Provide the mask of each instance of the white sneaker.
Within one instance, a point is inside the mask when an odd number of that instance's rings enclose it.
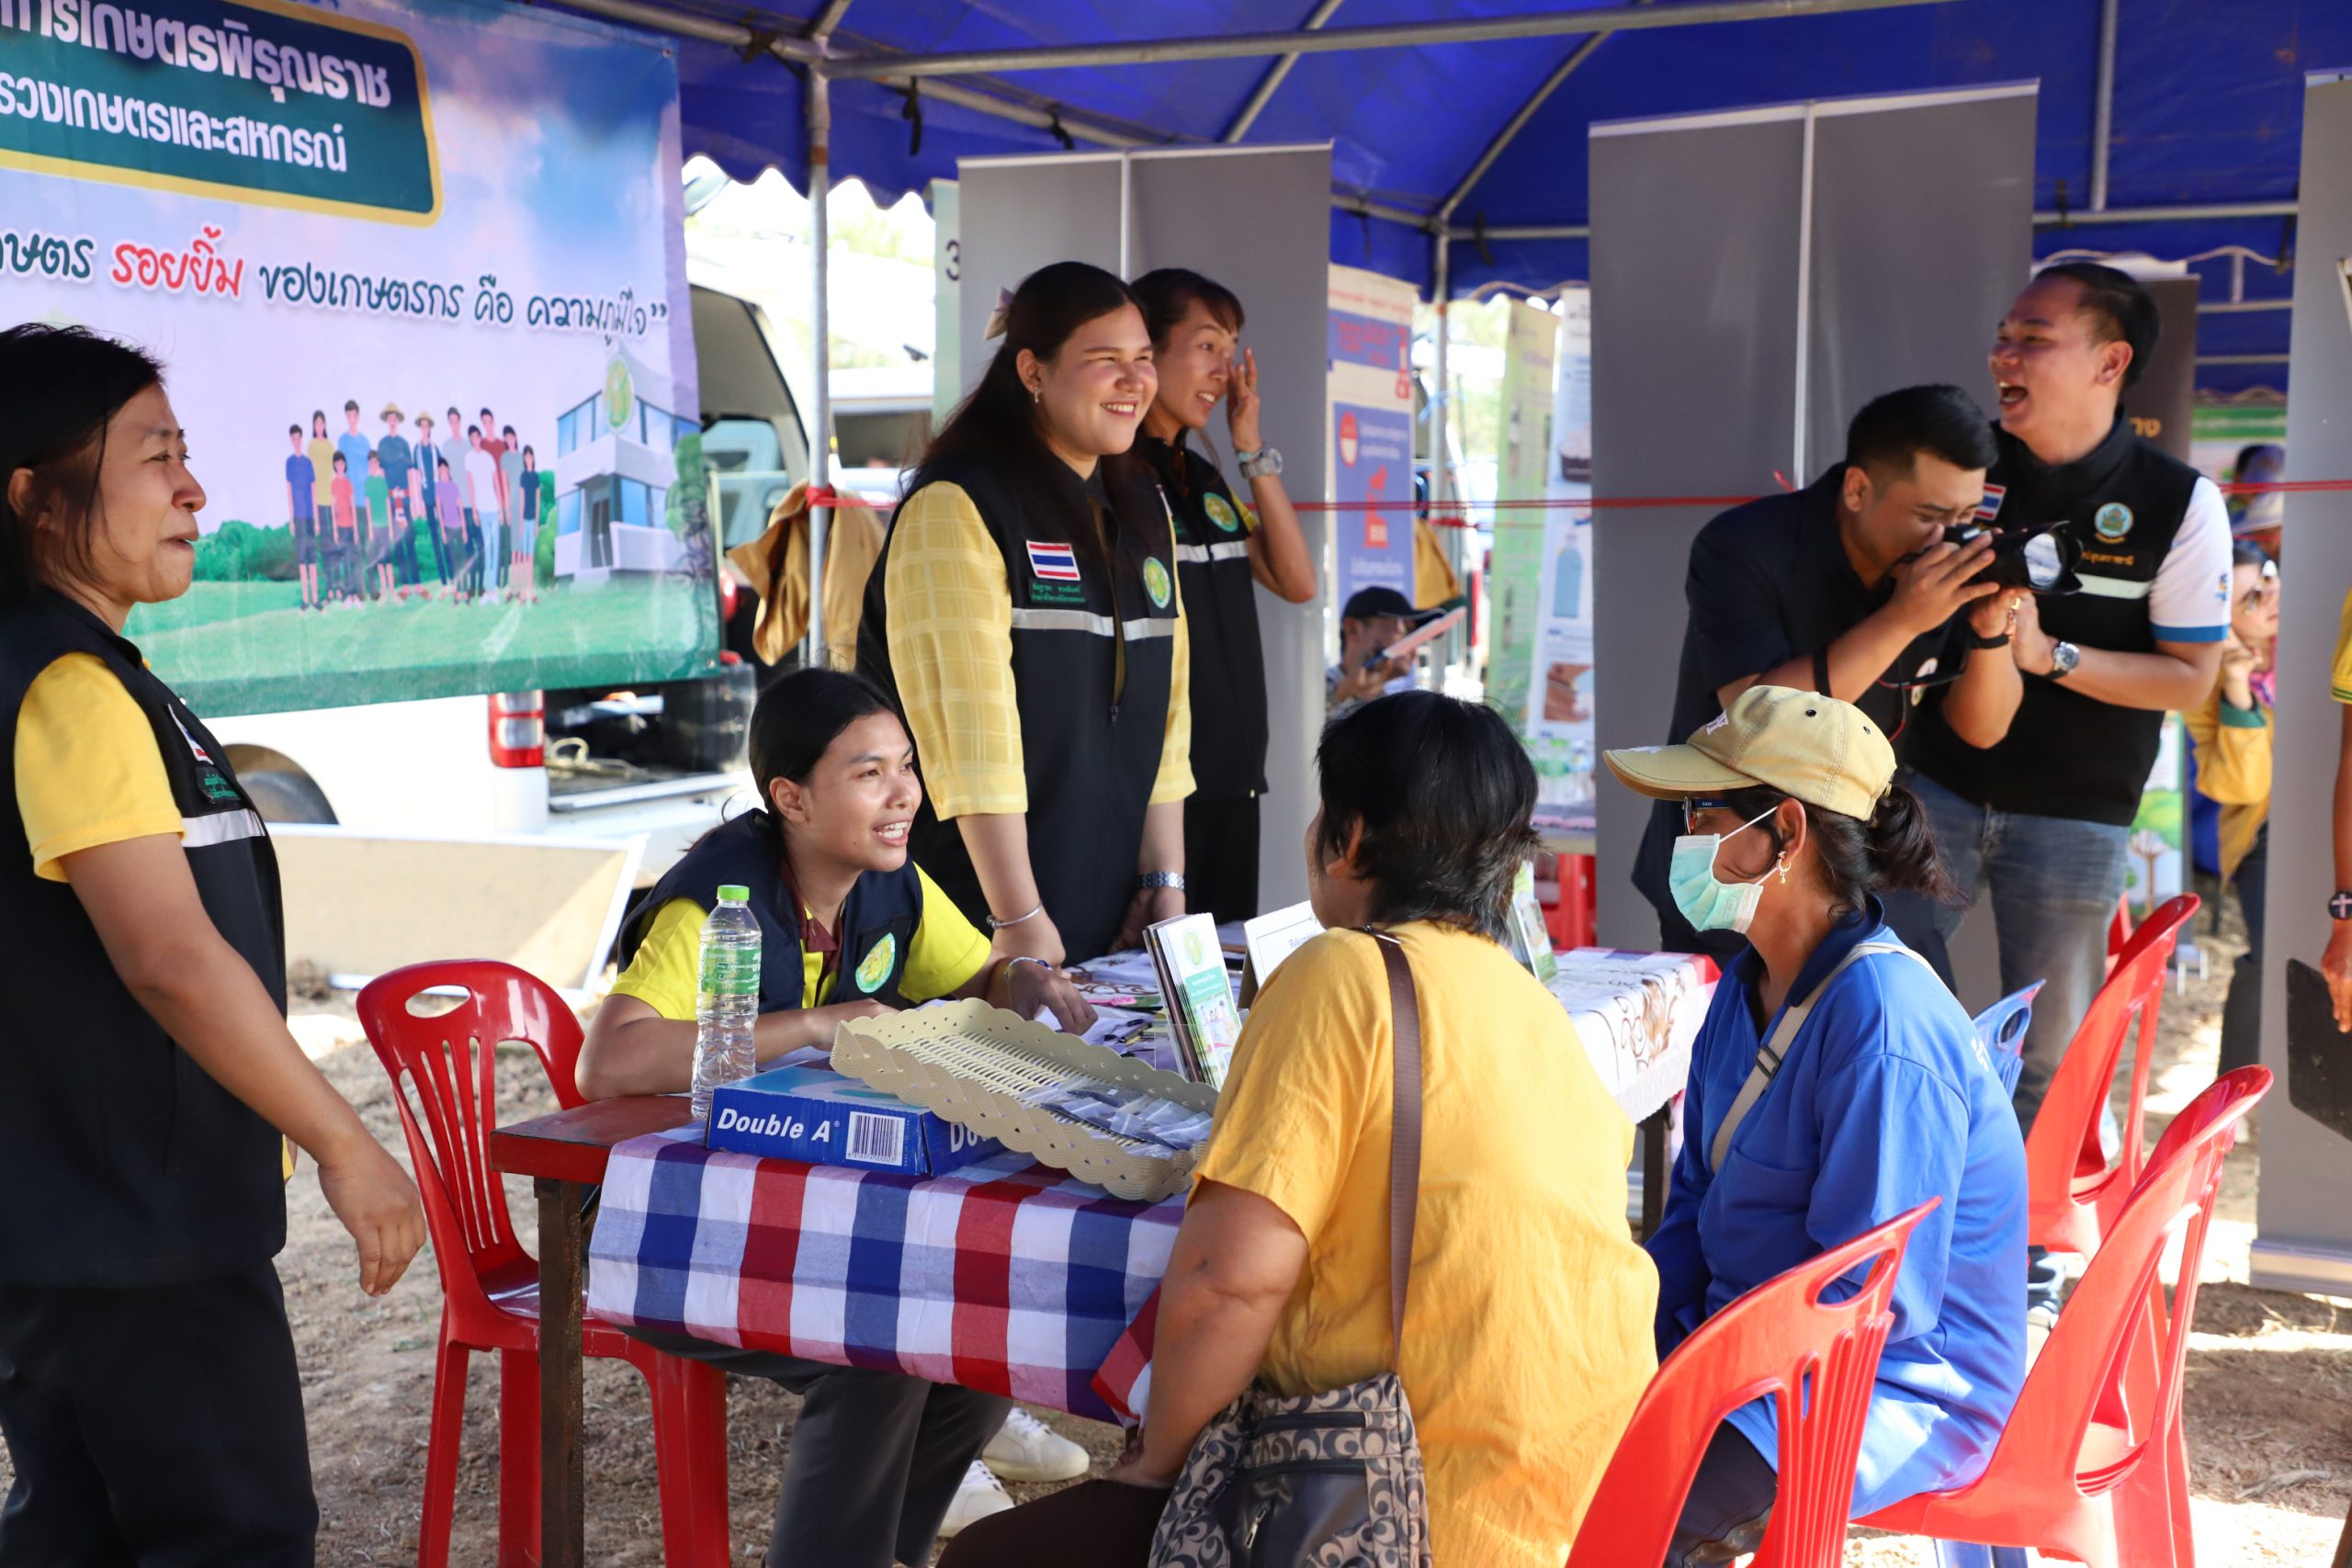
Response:
[[[940,1539],[952,1538],[980,1519],[1012,1509],[1014,1504],[997,1479],[980,1461],[973,1461],[940,1527]]]
[[[1021,1483],[1056,1483],[1078,1479],[1088,1472],[1091,1460],[1085,1448],[1058,1435],[1017,1404],[1011,1409],[1001,1428],[984,1449],[981,1458],[987,1468],[1001,1480]]]

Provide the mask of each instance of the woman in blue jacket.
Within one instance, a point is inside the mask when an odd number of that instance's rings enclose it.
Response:
[[[1677,906],[1696,929],[1743,933],[1750,945],[1728,964],[1694,1047],[1679,1154],[1663,1223],[1647,1245],[1661,1278],[1657,1331],[1661,1357],[1744,1292],[1932,1198],[1941,1201],[1914,1231],[1894,1292],[1894,1325],[1879,1366],[1851,1504],[1857,1517],[1913,1495],[1958,1485],[1982,1472],[2025,1374],[2026,1168],[2017,1118],[1967,1015],[1928,966],[1887,929],[1877,893],[1894,888],[1948,895],[1920,805],[1898,784],[1891,745],[1859,708],[1817,694],[1758,685],[1685,745],[1608,752],[1611,770],[1640,794],[1682,803],[1686,834],[1676,841],[1670,880]],[[1729,1562],[1758,1545],[1776,1495],[1775,1411],[1763,1400],[1735,1411],[1713,1438],[1681,1517],[1668,1568]]]

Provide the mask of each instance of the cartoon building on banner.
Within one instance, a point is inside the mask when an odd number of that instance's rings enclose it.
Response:
[[[616,572],[670,572],[682,568],[685,543],[669,523],[669,493],[677,478],[676,446],[699,424],[675,413],[672,382],[623,346],[609,360],[600,387],[557,418],[555,569],[558,576],[593,584]]]
[[[1332,520],[1336,563],[1334,603],[1340,605],[1363,587],[1385,586],[1414,598],[1413,390],[1410,366],[1414,288],[1408,284],[1354,268],[1333,266],[1329,292],[1329,456],[1326,492],[1338,506]]]
[[[1568,503],[1589,502],[1592,451],[1590,291],[1576,287],[1562,291],[1558,308],[1549,441],[1544,493],[1554,504],[1541,511],[1541,559],[1524,729],[1538,774],[1539,800],[1546,816],[1589,816],[1594,797],[1593,622],[1592,530],[1590,511]]]

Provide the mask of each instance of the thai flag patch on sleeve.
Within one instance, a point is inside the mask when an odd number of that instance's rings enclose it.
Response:
[[[2006,493],[2006,486],[1988,484],[1984,486],[1982,499],[1975,512],[1976,520],[1989,523],[1997,517]]]
[[[1026,542],[1026,549],[1034,576],[1040,581],[1074,583],[1082,581],[1075,558],[1074,547],[1069,544],[1032,540]]]

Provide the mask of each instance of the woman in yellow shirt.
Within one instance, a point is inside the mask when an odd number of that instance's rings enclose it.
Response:
[[[14,1476],[0,1530],[0,1558],[9,1562],[205,1562],[287,1568],[313,1562],[316,1518],[295,1348],[273,1259],[285,1242],[285,1140],[313,1155],[323,1195],[357,1246],[363,1291],[389,1292],[424,1239],[416,1189],[288,1032],[279,881],[267,831],[222,749],[125,636],[133,609],[190,590],[205,498],[157,363],[132,347],[75,329],[25,324],[0,333],[0,726],[10,764],[0,780],[0,986],[10,1010],[0,1061],[0,1416]]]
[[[1262,989],[1241,1038],[1161,1291],[1148,1413],[1138,1440],[1112,1475],[978,1523],[956,1540],[941,1568],[1121,1568],[1146,1562],[1158,1517],[1199,1432],[1255,1380],[1284,1396],[1340,1388],[1391,1368],[1387,1190],[1393,1056],[1388,990],[1369,924],[1393,931],[1408,954],[1421,1012],[1423,1105],[1420,1179],[1400,1367],[1426,1465],[1430,1538],[1436,1568],[1558,1568],[1633,1406],[1653,1372],[1657,1273],[1627,1233],[1624,1173],[1633,1129],[1599,1082],[1563,1009],[1501,946],[1513,873],[1533,850],[1534,775],[1521,746],[1493,711],[1425,692],[1366,705],[1332,724],[1319,748],[1321,809],[1306,836],[1310,897],[1328,931],[1289,957]]]
[[[946,996],[979,997],[1029,1017],[1047,1010],[1066,1029],[1088,1028],[1093,1012],[1059,971],[1032,957],[1001,955],[908,857],[908,835],[922,794],[906,727],[882,692],[854,674],[814,668],[787,674],[763,694],[751,720],[750,754],[764,806],[708,833],[633,908],[621,934],[624,972],[589,1025],[576,1071],[580,1089],[592,1098],[686,1090],[692,1078],[700,928],[721,884],[743,885],[763,935],[757,1055],[763,1064],[799,1048],[830,1046],[837,1023]],[[639,1337],[665,1350],[777,1382],[805,1398],[783,1477],[768,1561],[772,1563],[865,1565],[926,1562],[944,1518],[1010,1409],[1005,1399],[922,1379],[732,1348],[686,1337],[644,1331]]]
[[[2267,818],[2272,784],[2274,655],[2279,619],[2279,569],[2259,545],[2243,540],[2233,547],[2232,621],[2215,688],[2201,708],[2184,716],[2193,747],[2199,792],[2221,805],[2220,848],[2222,877],[2234,885],[2248,932],[2248,946],[2233,971],[2224,1008],[2218,1073],[2254,1064],[2259,1054],[2261,976],[2267,856]]]

